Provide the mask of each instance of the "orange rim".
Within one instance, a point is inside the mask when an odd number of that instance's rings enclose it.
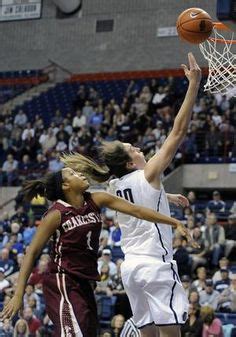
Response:
[[[208,40],[214,42],[224,43],[231,44],[236,44],[236,40],[232,39],[231,40],[229,39],[223,39],[219,38],[209,37]],[[231,31],[231,29],[226,25],[221,22],[213,22],[213,27],[218,30],[227,31]]]
[[[215,28],[219,30],[225,30],[230,31],[230,28],[221,22],[213,22],[214,29]]]

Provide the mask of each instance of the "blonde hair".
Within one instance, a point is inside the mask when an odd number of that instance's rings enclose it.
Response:
[[[110,175],[110,173],[109,168],[105,165],[100,165],[98,164],[93,160],[78,153],[71,153],[69,154],[64,154],[60,157],[61,163],[62,161],[65,165],[65,166],[69,167],[75,171],[78,172],[82,173],[89,179],[91,179],[98,182],[104,182],[109,179]]]
[[[209,325],[211,324],[215,317],[214,310],[212,307],[208,306],[204,306],[200,308],[200,317],[202,318],[203,322]]]
[[[100,182],[104,182],[109,179],[110,176],[114,175],[119,178],[131,171],[127,168],[127,164],[131,159],[125,149],[123,143],[117,140],[111,142],[103,141],[102,144],[98,147],[98,151],[99,159],[103,164],[99,165],[93,160],[78,153],[63,154],[60,159],[66,166],[71,168],[75,171],[80,172],[95,181]]]
[[[18,337],[18,327],[22,322],[25,326],[25,328],[24,337],[28,337],[29,335],[29,327],[27,321],[23,319],[18,319],[18,320],[15,325],[14,330],[13,337]]]
[[[118,314],[114,316],[113,317],[111,321],[111,326],[113,329],[116,328],[115,326],[117,318],[122,318],[123,320],[123,324],[125,320],[125,319],[123,315],[119,314]]]

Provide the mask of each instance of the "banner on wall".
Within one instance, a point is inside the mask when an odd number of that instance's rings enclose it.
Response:
[[[41,17],[42,5],[42,0],[0,0],[0,21],[15,21],[19,20],[38,19]]]

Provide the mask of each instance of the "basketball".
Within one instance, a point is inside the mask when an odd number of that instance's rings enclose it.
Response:
[[[209,14],[205,11],[199,8],[189,8],[181,13],[178,18],[176,25],[178,33],[181,39],[194,44],[199,44],[205,41],[211,34],[213,27],[213,23],[211,18]]]

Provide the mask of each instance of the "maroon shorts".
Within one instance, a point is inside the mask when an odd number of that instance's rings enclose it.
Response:
[[[68,336],[73,337],[97,337],[97,308],[94,295],[94,292],[88,280],[83,279],[76,280],[65,274],[54,274],[50,273],[50,274],[45,275],[43,289],[46,305],[46,310],[49,317],[54,325],[54,337],[64,337]]]

